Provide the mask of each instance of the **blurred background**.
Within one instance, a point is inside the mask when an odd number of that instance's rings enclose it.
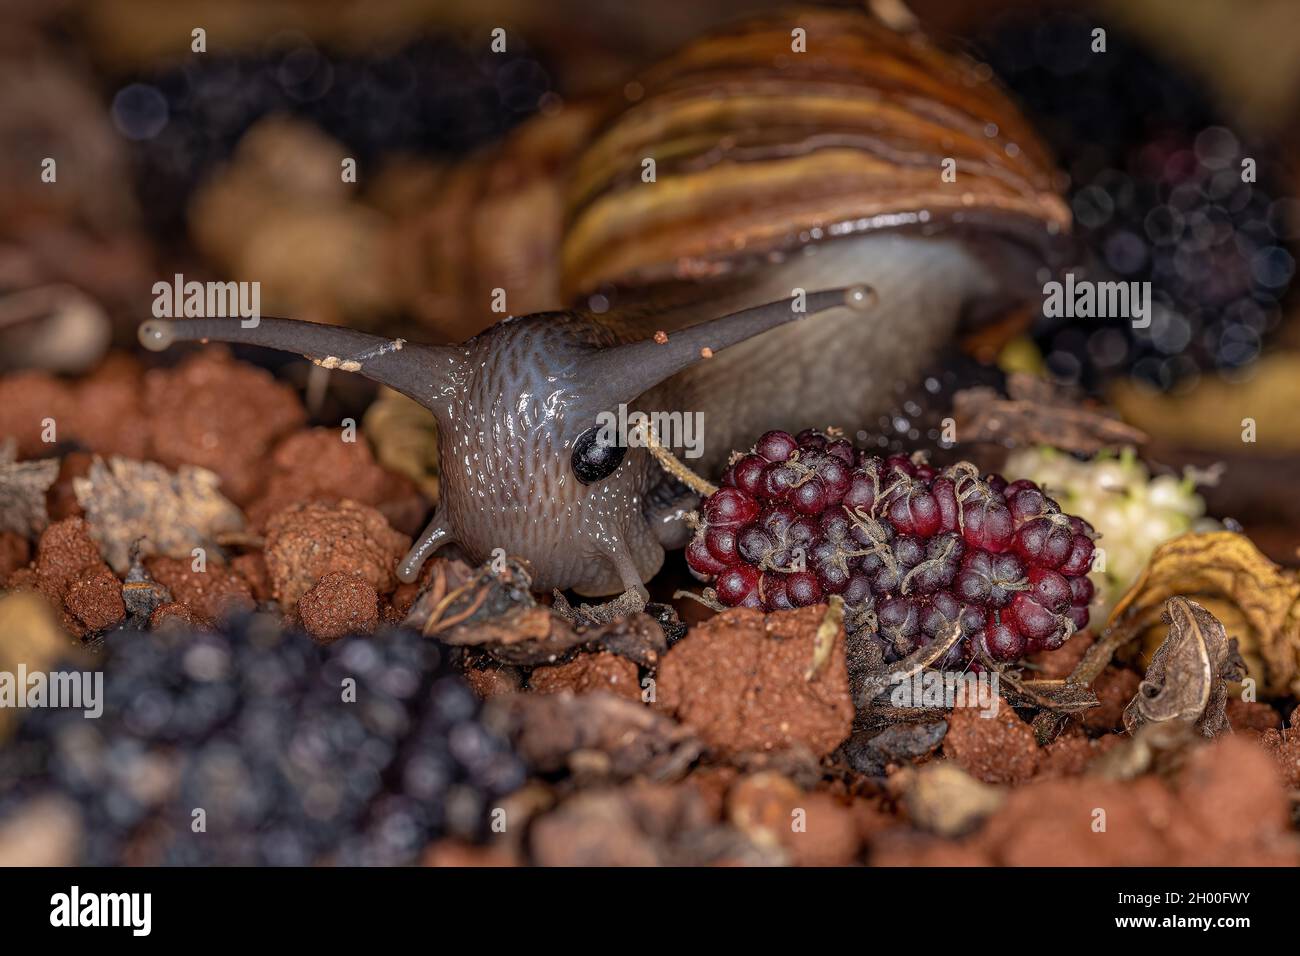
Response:
[[[641,72],[696,38],[739,17],[789,5],[768,0],[32,0],[0,0],[0,467],[10,469],[0,500],[16,522],[0,530],[0,585],[18,592],[44,525],[83,513],[74,487],[99,455],[212,471],[248,529],[222,543],[256,553],[267,516],[302,498],[345,495],[380,510],[378,524],[418,533],[438,490],[432,417],[360,379],[265,350],[234,350],[276,379],[211,350],[144,354],[134,342],[160,279],[258,281],[262,312],[366,328],[428,342],[462,341],[498,319],[491,290],[505,287],[514,314],[568,306],[560,265],[574,171],[603,121],[642,98]],[[1101,530],[1112,564],[1095,572],[1098,622],[1142,572],[1156,546],[1192,528],[1241,527],[1268,557],[1291,568],[1300,562],[1300,319],[1294,289],[1300,210],[1300,24],[1294,0],[880,0],[821,5],[868,8],[899,31],[917,30],[988,65],[1053,152],[1082,247],[1111,275],[1152,284],[1155,304],[1149,329],[1085,319],[1048,321],[1026,306],[951,349],[952,391],[882,422],[880,437],[910,448],[933,446],[954,389],[992,380],[995,411],[1009,396],[1017,448],[955,449],[1010,478],[1030,477]],[[53,659],[67,650],[66,631],[88,641],[123,614],[93,624],[65,613],[68,573],[50,610],[13,592],[0,603],[0,664],[40,657],[13,636],[43,620],[42,652]],[[1020,431],[1025,409],[1118,416],[1137,448],[1072,448],[1065,430]],[[267,605],[265,565],[247,552],[224,578]],[[665,598],[690,582],[679,557],[654,582]],[[412,659],[432,644],[390,650],[428,682],[438,665]],[[140,674],[179,665],[140,640]],[[356,416],[369,444],[343,445],[335,434],[345,416]],[[318,780],[338,786],[361,777],[323,760]],[[450,733],[437,713],[418,744],[431,750]],[[1214,605],[1234,635],[1247,634],[1246,613]],[[99,578],[120,591],[127,545]],[[58,413],[59,444],[53,449],[33,424]],[[130,660],[115,670],[124,699],[137,694]],[[1244,648],[1253,673],[1265,674],[1260,639]],[[115,831],[103,827],[101,857],[116,860]],[[364,751],[340,735],[340,764]],[[42,858],[74,850],[43,836]],[[1106,54],[1088,53],[1096,29],[1106,30]],[[504,783],[470,780],[485,801]],[[323,723],[327,710],[306,709],[302,727]],[[338,817],[359,814],[379,783]],[[171,563],[189,562],[190,542],[182,540]],[[339,177],[346,159],[356,161],[355,183]],[[331,535],[314,526],[301,534],[308,544]],[[278,861],[301,858],[277,844]],[[450,697],[453,716],[472,706]]]
[[[564,228],[565,188],[576,156],[606,114],[638,98],[637,73],[682,44],[739,16],[783,6],[766,0],[695,0],[689,3],[611,3],[598,0],[328,0],[129,0],[8,2],[0,10],[0,367],[77,374],[98,366],[112,343],[128,349],[159,278],[260,280],[263,312],[375,328],[431,341],[459,341],[495,320],[489,290],[505,285],[513,313],[565,306],[557,262]],[[1152,328],[1141,334],[1093,322],[1049,322],[1026,313],[1005,335],[973,347],[979,360],[1042,374],[1100,397],[1152,437],[1147,456],[1175,468],[1250,461],[1210,494],[1215,510],[1266,526],[1300,520],[1285,480],[1300,444],[1291,416],[1300,375],[1292,296],[1300,190],[1294,158],[1300,108],[1300,28],[1289,0],[1162,0],[1053,3],[1016,0],[880,0],[865,5],[902,30],[914,27],[989,64],[1054,150],[1079,232],[1096,258],[1121,277],[1152,281],[1158,302]],[[365,404],[368,386],[336,375],[309,407],[323,419]],[[311,385],[305,364],[256,353],[291,381]],[[1294,536],[1263,529],[1263,541],[1275,556],[1294,557]],[[1245,446],[1233,421],[1252,416],[1269,441]],[[1107,54],[1089,58],[1086,39],[1098,25],[1107,30]],[[41,181],[42,158],[59,156],[57,182]],[[356,159],[357,183],[340,183],[340,162]],[[1240,181],[1244,157],[1258,164],[1255,183]],[[493,30],[504,30],[505,52],[492,51]]]

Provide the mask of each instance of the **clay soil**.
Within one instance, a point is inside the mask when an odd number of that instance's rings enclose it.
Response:
[[[530,826],[481,846],[437,841],[423,856],[428,865],[792,864],[797,865],[1297,865],[1300,859],[1295,796],[1300,789],[1300,731],[1290,704],[1229,702],[1230,732],[1181,746],[1175,756],[1117,775],[1103,758],[1133,745],[1120,717],[1140,684],[1139,665],[1115,662],[1093,684],[1101,705],[1071,718],[1050,741],[1039,743],[1028,711],[1003,704],[991,720],[968,707],[874,725],[854,710],[842,633],[827,658],[811,669],[825,605],[767,615],[743,609],[716,614],[688,601],[679,601],[680,626],[647,616],[627,626],[621,640],[598,633],[543,662],[505,663],[484,647],[456,652],[467,681],[511,731],[534,776],[511,800]],[[322,643],[400,623],[421,587],[399,584],[393,571],[431,505],[411,481],[380,466],[364,434],[347,443],[337,430],[312,425],[295,388],[220,349],[195,350],[174,366],[146,369],[124,354],[76,381],[25,372],[0,378],[0,434],[15,437],[22,458],[50,456],[33,423],[61,408],[60,475],[46,495],[51,522],[37,534],[0,536],[0,587],[37,593],[48,603],[69,644],[112,640],[118,627],[216,629],[227,616],[261,609]],[[153,554],[142,561],[144,577],[168,592],[143,622],[131,622],[124,576],[106,564],[70,484],[95,457],[118,454],[175,467],[194,464],[217,472],[224,492],[246,517],[247,531],[197,572],[186,559]],[[1031,662],[1041,676],[1064,676],[1094,637],[1085,631],[1059,651]],[[115,427],[101,427],[108,406]]]

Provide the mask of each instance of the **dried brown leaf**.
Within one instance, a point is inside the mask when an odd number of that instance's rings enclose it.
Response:
[[[1225,712],[1228,682],[1244,677],[1244,668],[1236,649],[1236,642],[1228,638],[1221,623],[1199,604],[1181,597],[1171,597],[1166,605],[1165,620],[1169,627],[1169,634],[1152,659],[1138,692],[1124,712],[1125,727],[1132,734],[1145,724],[1174,722],[1192,725],[1203,737],[1213,737],[1229,726]]]
[[[218,491],[218,475],[203,468],[183,465],[174,473],[154,462],[139,462],[115,456],[106,462],[96,456],[86,477],[74,479],[74,490],[91,532],[107,562],[120,575],[130,569],[132,550],[138,546],[142,554],[188,559],[195,547],[218,550],[218,535],[243,530],[244,514]]]
[[[16,460],[16,444],[13,439],[7,439],[0,447],[0,532],[14,532],[26,538],[35,538],[48,524],[48,514],[46,506],[46,493],[57,479],[60,466],[58,459],[44,459],[20,462]]]
[[[1182,535],[1158,547],[1141,575],[1116,606],[1101,639],[1085,654],[1070,679],[1088,685],[1100,674],[1117,649],[1161,624],[1167,599],[1180,595],[1206,605],[1225,601],[1239,612],[1232,619],[1245,622],[1246,631],[1230,633],[1244,652],[1260,656],[1266,668],[1261,680],[1265,694],[1277,696],[1300,693],[1300,576],[1273,563],[1246,536],[1228,531]]]

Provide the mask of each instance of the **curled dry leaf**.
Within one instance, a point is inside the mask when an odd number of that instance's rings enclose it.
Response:
[[[431,501],[438,501],[440,487],[438,462],[437,425],[432,414],[413,400],[385,387],[363,416],[363,429],[372,444],[376,458],[385,468],[410,478]]]
[[[1167,601],[1164,619],[1169,628],[1168,635],[1152,659],[1137,694],[1124,712],[1124,725],[1131,734],[1146,724],[1172,722],[1192,725],[1203,737],[1213,737],[1228,726],[1225,711],[1228,681],[1244,677],[1244,666],[1236,649],[1236,642],[1228,638],[1221,623],[1200,605],[1177,595]]]
[[[1008,397],[1004,398],[993,388],[982,386],[959,391],[953,398],[953,416],[961,443],[994,443],[1010,447],[1046,444],[1070,451],[1089,454],[1108,448],[1142,444],[1148,440],[1145,433],[1124,423],[1110,410],[1082,403],[1075,395],[1028,373],[1012,373],[1007,380]]]
[[[12,532],[27,538],[35,538],[49,523],[45,494],[57,479],[60,466],[58,459],[45,459],[20,462],[16,460],[16,442],[9,438],[0,447],[0,532]]]
[[[1103,636],[1085,655],[1069,679],[1088,685],[1098,676],[1120,647],[1162,628],[1165,601],[1174,596],[1188,597],[1217,615],[1231,638],[1235,638],[1251,673],[1269,697],[1300,694],[1300,576],[1271,562],[1244,535],[1226,531],[1185,534],[1158,547],[1141,575],[1116,606]]]
[[[130,569],[133,549],[138,547],[143,554],[189,559],[194,548],[218,549],[218,536],[243,530],[244,514],[218,491],[220,480],[212,471],[184,464],[174,473],[154,462],[139,462],[115,456],[106,462],[96,456],[86,477],[74,479],[74,490],[91,532],[108,564],[120,575]]]

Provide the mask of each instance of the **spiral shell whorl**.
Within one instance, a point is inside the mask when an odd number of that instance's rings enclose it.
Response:
[[[605,125],[579,163],[568,196],[568,227],[563,248],[563,283],[567,292],[580,295],[607,283],[625,286],[725,274],[744,262],[825,239],[883,229],[995,228],[1032,245],[1044,245],[1069,227],[1069,211],[1054,189],[1052,164],[1035,134],[982,66],[938,50],[917,34],[899,34],[865,15],[846,11],[802,10],[761,18],[700,40],[639,79],[640,98]],[[944,182],[940,168],[945,157],[956,160],[956,182]],[[807,52],[792,52],[792,30],[805,29]],[[642,182],[643,161],[655,159],[655,182]]]

